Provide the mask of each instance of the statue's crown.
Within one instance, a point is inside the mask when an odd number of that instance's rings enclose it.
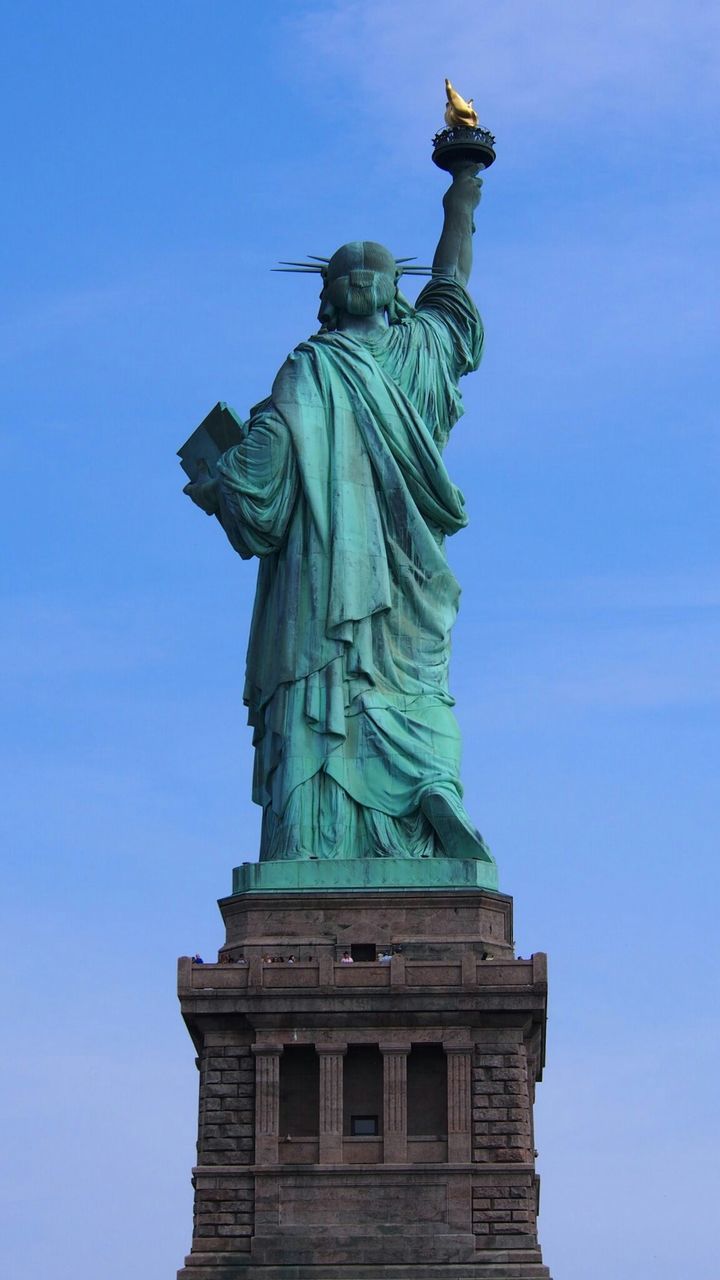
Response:
[[[281,261],[281,266],[272,269],[278,271],[319,274],[325,282],[355,273],[368,273],[370,277],[378,273],[392,276],[396,279],[405,274],[424,276],[431,275],[431,267],[415,265],[415,257],[397,257],[388,249],[377,242],[367,241],[354,241],[343,245],[330,257],[309,254],[306,261]],[[360,284],[359,279],[352,282]]]

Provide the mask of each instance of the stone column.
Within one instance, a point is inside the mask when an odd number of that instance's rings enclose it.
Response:
[[[411,1045],[394,1045],[380,1044],[380,1049],[383,1055],[383,1097],[384,1163],[407,1163],[407,1058]]]
[[[342,1146],[343,1132],[343,1059],[346,1052],[346,1046],[315,1046],[319,1057],[319,1088],[320,1104],[319,1127],[319,1163],[324,1164],[342,1163],[343,1154]]]
[[[448,1163],[471,1163],[471,1118],[472,1046],[445,1045],[447,1068],[448,1153]]]
[[[255,1155],[256,1165],[276,1165],[278,1160],[279,1114],[279,1066],[282,1046],[252,1045],[252,1051],[255,1055],[256,1065],[255,1124]]]

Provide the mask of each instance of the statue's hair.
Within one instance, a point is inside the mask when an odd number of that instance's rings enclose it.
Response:
[[[432,267],[416,265],[414,257],[395,257],[388,249],[375,241],[349,242],[343,246],[330,258],[317,255],[308,255],[307,261],[281,260],[280,266],[272,269],[280,272],[321,275],[323,282],[318,318],[324,331],[337,329],[339,315],[369,316],[380,310],[385,310],[389,324],[396,324],[414,313],[414,309],[398,289],[398,280],[404,273],[415,277],[432,276]]]
[[[393,300],[396,287],[395,276],[371,270],[353,269],[346,275],[340,276],[326,284],[324,291],[325,300],[338,311],[343,311],[354,316],[368,316],[379,310],[386,308]]]
[[[325,284],[322,292],[319,318],[325,328],[335,328],[338,314],[344,313],[356,316],[369,316],[380,310],[390,308],[395,298],[399,271],[395,258],[387,248],[375,242],[362,241],[345,244],[330,259],[325,272]]]

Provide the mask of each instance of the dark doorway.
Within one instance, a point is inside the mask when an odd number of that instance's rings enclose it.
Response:
[[[313,1046],[286,1046],[280,1059],[280,1138],[317,1137],[319,1132],[319,1060]]]
[[[353,961],[375,961],[377,957],[377,946],[373,943],[359,943],[351,945],[350,951]]]
[[[383,1092],[383,1060],[377,1045],[369,1046],[350,1045],[344,1059],[343,1090],[343,1131],[346,1136],[368,1136],[374,1122],[374,1134],[382,1134]]]
[[[445,1053],[442,1044],[420,1044],[413,1045],[407,1061],[407,1130],[410,1137],[432,1137],[445,1139],[447,1135],[447,1070]]]

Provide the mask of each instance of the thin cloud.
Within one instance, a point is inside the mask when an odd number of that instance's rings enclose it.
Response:
[[[571,613],[587,615],[588,611],[605,614],[606,623],[628,613],[687,612],[691,613],[720,610],[720,565],[683,573],[613,574],[596,574],[565,579],[544,579],[512,580],[500,584],[501,594],[494,591],[492,599],[486,602],[485,609],[492,608],[493,614],[524,613],[537,617],[565,615]]]
[[[462,699],[470,697],[483,708],[483,717],[499,724],[520,719],[525,723],[598,711],[628,714],[682,710],[704,711],[720,705],[720,592],[711,577],[656,577],[647,580],[639,577],[583,579],[567,584],[527,584],[497,601],[490,624],[484,627],[485,652],[496,655],[480,674],[462,662],[463,650],[456,652],[454,684],[463,684]],[[509,630],[517,635],[517,615],[524,613],[533,619],[532,644],[528,650],[516,642],[508,652],[501,641]]]
[[[0,326],[0,361],[15,360],[24,354],[78,331],[86,330],[117,314],[131,314],[148,302],[151,295],[147,289],[134,287],[120,283],[114,283],[105,287],[87,288],[51,298],[40,298],[24,307]]]
[[[534,119],[536,123],[562,122],[564,132],[586,123],[588,115],[615,116],[631,106],[633,112],[664,112],[670,104],[679,112],[684,100],[709,101],[716,98],[720,53],[720,16],[716,6],[703,0],[639,0],[613,5],[593,0],[547,0],[541,6],[534,0],[477,4],[475,0],[450,0],[440,7],[432,0],[333,0],[292,24],[314,74],[321,66],[326,82],[337,76],[351,99],[363,98],[365,113],[383,116],[395,131],[413,130],[413,119],[420,114],[425,129],[437,97],[442,98],[442,76],[449,74],[475,99],[489,123]]]
[[[62,603],[50,597],[32,596],[4,602],[6,628],[0,636],[0,662],[6,687],[15,689],[17,682],[31,678],[35,684],[77,675],[88,681],[91,677],[148,668],[167,661],[167,655],[173,639],[170,625],[166,621],[165,636],[161,633],[163,619],[152,616],[153,629],[142,626],[146,618],[135,619],[139,607],[147,609],[148,601],[127,598],[100,605]]]

